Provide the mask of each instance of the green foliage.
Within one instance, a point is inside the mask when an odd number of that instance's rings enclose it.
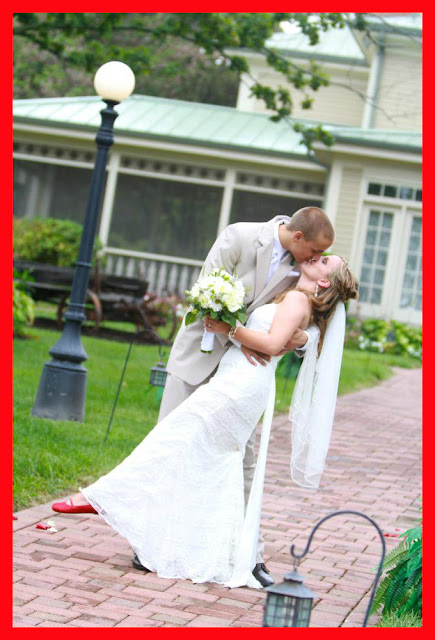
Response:
[[[23,284],[14,280],[13,285],[13,335],[19,337],[26,337],[26,327],[32,324],[34,319],[34,302],[30,295],[27,294],[23,289]]]
[[[422,520],[419,524],[401,535],[404,539],[399,545],[387,554],[384,561],[383,570],[387,572],[377,589],[372,605],[371,612],[375,612],[382,606],[382,617],[394,612],[400,616],[407,613],[413,613],[421,618],[422,614]]]
[[[300,367],[302,362],[302,358],[300,358],[292,351],[288,351],[280,360],[277,366],[276,372],[277,376],[287,379],[296,379]]]
[[[82,231],[82,226],[72,221],[49,218],[35,218],[31,219],[19,218],[14,218],[13,225],[13,256],[26,260],[67,267],[73,267],[77,259]],[[93,260],[95,264],[97,251],[102,245],[97,238],[94,248]]]
[[[392,321],[392,330],[395,336],[395,344],[393,348],[393,353],[406,353],[420,359],[422,358],[422,327],[410,327],[402,323]]]
[[[378,319],[369,319],[363,320],[355,318],[347,318],[346,347],[353,348],[371,352],[386,353],[397,355],[406,355],[422,361],[422,327],[413,327],[393,320],[389,321]]]
[[[76,492],[116,466],[140,443],[157,421],[159,406],[156,396],[156,389],[148,384],[151,367],[159,360],[158,346],[134,344],[132,350],[107,443],[103,442],[129,344],[82,336],[82,342],[88,357],[86,364],[88,372],[85,422],[81,423],[48,420],[32,416],[30,410],[33,403],[44,362],[49,358],[48,351],[59,338],[59,332],[30,328],[30,334],[34,339],[28,341],[14,340],[14,387],[13,402],[14,424],[14,510],[22,509],[33,504],[38,504]],[[163,359],[167,360],[167,352],[164,348]]]
[[[376,626],[377,627],[422,627],[422,618],[418,614],[412,613],[408,613],[401,615],[394,612],[385,615],[380,619]]]
[[[308,38],[311,45],[317,44],[322,31],[343,28],[347,23],[360,30],[368,28],[361,13],[356,21],[344,13],[42,13],[14,13],[14,97],[32,97],[36,95],[69,95],[88,94],[92,89],[91,73],[108,60],[119,60],[131,66],[137,78],[136,92],[154,95],[231,105],[235,104],[240,74],[251,75],[249,64],[243,53],[248,51],[262,54],[270,67],[280,73],[285,81],[302,92],[301,105],[305,110],[311,107],[313,99],[306,91],[329,85],[330,79],[314,61],[307,68],[297,64],[278,51],[266,48],[265,43],[280,27],[280,22],[287,21],[298,27]],[[251,77],[251,92],[274,112],[272,119],[278,121],[286,118],[292,128],[294,124],[289,118],[293,109],[293,100],[289,89],[270,87]],[[307,150],[312,153],[312,143],[317,140],[329,146],[334,142],[332,136],[320,127],[304,127],[300,130]]]

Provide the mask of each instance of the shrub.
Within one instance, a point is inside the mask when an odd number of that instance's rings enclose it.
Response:
[[[399,354],[405,352],[414,357],[422,359],[422,328],[410,327],[398,322],[392,321],[392,331],[394,332],[395,342],[393,349],[393,353]]]
[[[299,358],[293,351],[289,351],[282,357],[278,363],[277,368],[277,376],[282,378],[289,379],[296,379],[302,362],[302,358]]]
[[[18,282],[13,282],[13,335],[19,337],[26,337],[25,327],[33,323],[34,315],[34,300],[22,289],[22,285]]]
[[[371,319],[363,320],[356,318],[347,318],[346,345],[348,347],[373,352],[384,353],[388,353],[396,355],[405,355],[422,360],[422,327],[412,327],[396,321],[388,321],[380,319]]]
[[[379,627],[422,627],[422,618],[418,615],[414,613],[409,613],[402,615],[398,615],[396,612],[388,614],[383,618],[381,618],[376,626]]]
[[[371,608],[372,614],[382,606],[382,618],[385,619],[387,615],[394,613],[400,616],[411,613],[417,615],[420,619],[422,615],[422,521],[416,526],[400,535],[405,538],[400,544],[386,555],[382,569],[388,571],[378,586]]]
[[[30,219],[14,218],[13,225],[13,253],[15,257],[25,260],[50,264],[58,266],[73,267],[77,259],[82,231],[82,226],[70,220],[61,220],[50,218],[36,218]],[[102,247],[101,242],[97,239],[95,243],[93,255],[93,263],[96,263],[96,252]]]

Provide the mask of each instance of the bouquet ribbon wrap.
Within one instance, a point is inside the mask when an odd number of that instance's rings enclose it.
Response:
[[[201,347],[200,347],[202,352],[211,352],[213,349],[214,344],[215,334],[206,330],[204,330],[203,336],[202,338]]]

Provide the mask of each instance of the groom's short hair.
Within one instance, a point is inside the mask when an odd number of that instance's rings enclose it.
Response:
[[[291,217],[291,221],[287,224],[287,229],[292,232],[297,231],[302,231],[304,238],[308,241],[316,239],[321,235],[332,243],[335,236],[334,228],[326,213],[321,208],[314,206],[308,206],[297,210]]]

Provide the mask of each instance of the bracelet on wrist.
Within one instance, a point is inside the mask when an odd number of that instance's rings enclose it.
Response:
[[[235,334],[238,328],[238,325],[234,326],[236,327],[231,327],[229,331],[228,336],[229,338],[233,339],[235,338]]]

